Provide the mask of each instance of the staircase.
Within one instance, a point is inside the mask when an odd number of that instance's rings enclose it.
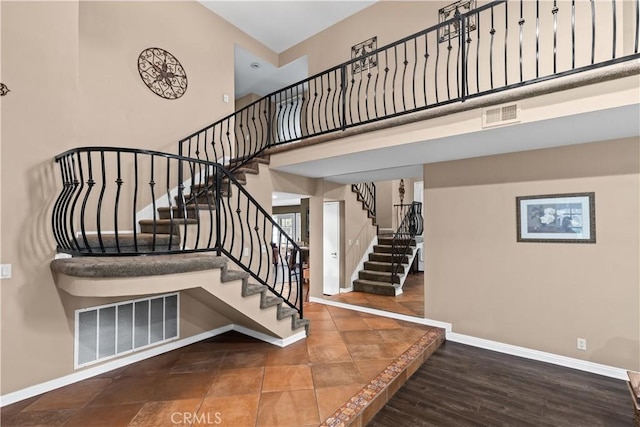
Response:
[[[393,246],[393,236],[387,235],[378,235],[378,244],[373,246],[373,252],[368,255],[369,261],[364,262],[364,269],[358,272],[358,279],[353,282],[353,287],[354,291],[390,296],[396,296],[402,294],[402,285],[416,254],[416,239],[405,239],[400,241],[400,246]],[[409,251],[405,254],[405,245],[409,245]]]
[[[156,294],[177,291],[185,291],[195,296],[216,311],[230,318],[241,318],[242,325],[250,329],[286,340],[299,333],[299,329],[304,327],[308,333],[309,320],[300,318],[297,311],[285,305],[283,299],[272,294],[267,286],[251,283],[249,274],[228,269],[228,260],[210,253],[198,253],[194,254],[176,254],[157,257],[80,257],[57,259],[50,264],[59,288],[72,295],[84,297],[95,297],[134,296],[142,294]],[[153,280],[145,280],[144,285],[139,282],[140,277],[153,277]],[[96,279],[101,280],[101,286],[96,286]],[[199,282],[200,286],[194,288],[194,284]]]
[[[275,272],[272,252],[264,250],[272,240],[272,227],[279,227],[244,187],[250,174],[257,175],[261,164],[269,164],[269,156],[257,155],[250,159],[232,161],[225,167],[209,161],[147,150],[112,147],[84,147],[70,150],[57,156],[64,186],[53,208],[53,230],[59,251],[78,258],[54,260],[51,267],[61,279],[56,282],[62,289],[75,295],[94,296],[119,296],[180,290],[198,293],[202,300],[210,301],[215,310],[224,310],[249,328],[285,340],[302,327],[308,328],[308,321],[303,319],[302,286],[296,269]],[[284,249],[283,258],[300,250],[294,241],[280,229],[278,246]],[[240,288],[236,294],[221,283],[237,280]],[[222,280],[216,281],[209,270],[222,267]],[[238,271],[227,270],[227,262],[233,262]],[[154,276],[154,280],[141,281],[141,276]],[[157,290],[146,289],[148,283],[156,286]],[[194,273],[201,279],[193,282]],[[283,321],[290,326],[283,330]]]

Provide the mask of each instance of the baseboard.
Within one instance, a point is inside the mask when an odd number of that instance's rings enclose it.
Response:
[[[234,329],[234,325],[230,324],[222,327],[163,345],[145,350],[96,366],[78,371],[65,376],[0,396],[0,407],[4,406],[44,393],[120,368],[197,342],[228,332]]]
[[[310,297],[308,301],[328,305],[366,313],[405,321],[445,329],[447,333],[451,332],[451,324],[445,322],[437,321],[429,319],[414,317],[402,314],[385,311],[371,308],[358,306],[334,301],[316,297]]]
[[[447,333],[446,338],[449,341],[455,342],[524,358],[553,364],[609,377],[622,380],[627,380],[626,370],[610,366],[541,351],[484,339],[456,333]]]
[[[353,292],[353,286],[349,286],[351,287],[340,288],[340,292],[338,293],[348,293]]]
[[[445,322],[419,318],[363,307],[327,300],[316,297],[310,297],[310,302],[314,302],[391,318],[442,328],[446,330],[446,339],[450,341],[529,359],[553,364],[622,380],[628,380],[625,369],[610,366],[531,349],[452,332],[452,325]]]
[[[233,324],[233,330],[243,334],[280,347],[285,347],[298,341],[306,337],[306,332],[302,331],[283,339],[281,338],[276,338],[250,329],[243,326]]]
[[[307,337],[306,333],[302,331],[284,339],[277,339],[261,333],[236,324],[230,324],[186,338],[148,349],[92,367],[78,371],[68,375],[0,396],[0,407],[14,403],[102,374],[176,349],[202,341],[233,330],[280,347],[285,347]]]

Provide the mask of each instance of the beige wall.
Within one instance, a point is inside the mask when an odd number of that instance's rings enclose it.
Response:
[[[51,210],[60,187],[59,170],[53,161],[55,155],[73,147],[104,145],[154,149],[177,153],[177,139],[234,111],[232,103],[226,104],[221,100],[224,93],[233,94],[233,50],[235,42],[275,64],[277,55],[195,2],[21,2],[1,1],[2,80],[12,91],[1,99],[2,105],[2,186],[1,261],[13,266],[13,278],[2,281],[1,294],[2,352],[0,393],[4,394],[73,373],[73,332],[68,314],[87,303],[57,291],[48,266],[56,251],[51,229]],[[137,71],[137,57],[142,50],[153,46],[162,47],[176,56],[185,68],[189,79],[187,93],[179,100],[165,100],[152,93],[142,82]],[[204,315],[193,321],[183,318],[182,338],[221,325],[225,320],[205,306],[197,310]]]
[[[452,323],[454,332],[628,369],[640,369],[640,139],[622,140],[425,165],[425,287],[426,317]],[[595,191],[597,244],[524,243],[516,241],[515,197],[528,195]],[[576,337],[587,338],[587,352],[576,350]]]

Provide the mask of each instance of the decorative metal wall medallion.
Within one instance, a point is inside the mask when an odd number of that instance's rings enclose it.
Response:
[[[4,96],[8,94],[8,92],[10,92],[9,88],[3,83],[0,83],[0,96]]]
[[[476,0],[459,0],[439,10],[439,24],[474,9],[477,7]],[[460,35],[460,21],[455,21],[449,25],[445,25],[439,28],[439,42],[444,42],[457,37]],[[476,18],[473,14],[467,17],[465,33],[466,34],[476,29]]]
[[[377,54],[373,55],[368,55],[377,49],[377,36],[375,36],[354,46],[351,48],[351,59],[361,58],[362,60],[352,63],[353,74],[359,73],[375,67],[377,66],[378,59]]]
[[[168,99],[175,99],[179,98],[186,92],[187,86],[187,77],[183,67],[177,59],[169,52],[159,48],[149,48],[142,51],[138,59],[138,70],[141,77],[144,82],[150,90],[159,96]]]

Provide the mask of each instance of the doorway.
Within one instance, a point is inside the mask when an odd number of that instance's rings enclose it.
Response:
[[[326,202],[323,206],[323,271],[324,275],[323,286],[323,293],[327,295],[334,295],[339,293],[340,286],[339,282],[340,276],[340,229],[341,225],[340,218],[340,207],[339,202]]]

